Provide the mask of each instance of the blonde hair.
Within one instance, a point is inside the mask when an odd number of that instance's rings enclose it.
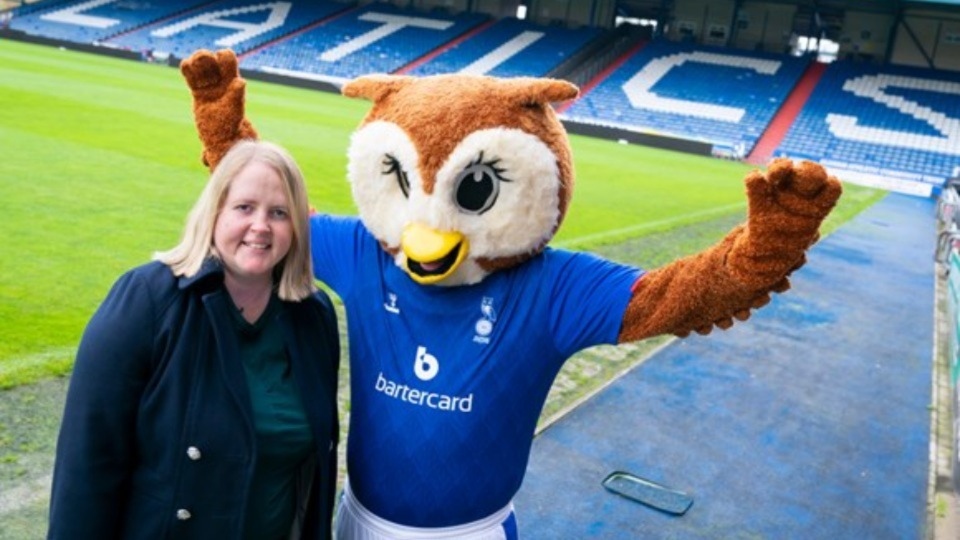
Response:
[[[279,275],[277,287],[279,298],[289,301],[300,301],[316,290],[310,253],[308,217],[309,211],[305,185],[301,171],[289,153],[278,145],[266,141],[244,140],[234,145],[223,158],[212,173],[204,189],[188,215],[181,241],[170,250],[156,253],[153,258],[170,267],[175,275],[190,277],[198,272],[207,258],[219,258],[213,246],[213,238],[216,221],[235,177],[251,162],[263,163],[273,168],[283,180],[285,193],[289,202],[293,236],[289,251],[274,270],[275,279]]]

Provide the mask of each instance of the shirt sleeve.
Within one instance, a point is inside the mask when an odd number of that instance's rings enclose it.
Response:
[[[360,262],[363,243],[373,241],[357,217],[334,216],[323,214],[316,214],[310,217],[311,253],[315,277],[330,287],[342,298],[349,293]]]
[[[86,327],[79,346],[70,382],[57,445],[51,494],[48,538],[117,538],[122,522],[132,473],[136,458],[136,420],[140,399],[151,371],[154,306],[144,280],[135,273],[128,273],[117,281]]]
[[[547,250],[548,270],[546,274],[550,288],[552,299],[549,313],[551,329],[557,349],[565,355],[571,355],[580,350],[595,345],[616,343],[622,323],[623,315],[631,297],[631,288],[643,273],[642,269],[609,261],[588,252],[573,252],[562,250]]]

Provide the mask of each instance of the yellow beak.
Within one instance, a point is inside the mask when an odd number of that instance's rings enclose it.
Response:
[[[401,238],[401,248],[407,259],[406,272],[417,282],[423,284],[432,284],[441,281],[449,276],[456,270],[466,257],[468,250],[468,241],[461,233],[440,231],[419,223],[411,223],[404,228]]]

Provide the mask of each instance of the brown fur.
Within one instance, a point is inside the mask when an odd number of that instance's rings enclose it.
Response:
[[[466,136],[480,129],[495,128],[515,128],[538,136],[556,154],[561,182],[559,198],[560,215],[564,217],[572,195],[574,177],[572,167],[572,156],[567,137],[552,108],[551,103],[572,99],[577,96],[578,90],[573,84],[561,80],[524,78],[502,79],[471,75],[440,75],[423,78],[388,76],[364,76],[348,83],[341,89],[344,96],[368,98],[374,103],[362,123],[383,120],[402,126],[418,144],[421,158],[419,166],[426,193],[432,193],[437,172],[451,152]],[[457,96],[457,107],[444,106],[425,96]],[[503,267],[494,261],[490,261],[494,267]]]
[[[624,318],[619,340],[625,342],[662,334],[686,335],[693,331],[708,334],[714,325],[722,329],[729,328],[735,319],[747,320],[751,310],[769,303],[771,292],[783,292],[789,288],[788,275],[805,263],[805,251],[819,238],[819,225],[833,207],[841,192],[841,185],[835,178],[827,176],[823,168],[808,161],[794,167],[788,159],[773,161],[766,175],[754,171],[745,178],[749,202],[747,223],[737,227],[716,245],[700,253],[681,259],[649,273],[639,280]]]
[[[232,51],[222,50],[214,53],[205,50],[201,50],[192,55],[189,61],[182,62],[180,68],[184,78],[188,81],[193,97],[195,119],[199,135],[203,146],[202,161],[212,171],[233,144],[240,139],[258,139],[257,133],[245,116],[245,81],[240,77],[237,58]]]
[[[633,341],[661,334],[709,333],[714,326],[724,329],[750,316],[750,311],[769,303],[770,294],[789,289],[788,275],[805,263],[805,252],[819,237],[819,226],[842,194],[841,183],[818,165],[807,161],[795,166],[789,159],[774,160],[766,173],[752,172],[745,179],[748,208],[747,221],[727,234],[724,239],[708,249],[649,272],[637,282],[620,331],[619,342]],[[481,128],[511,127],[539,136],[555,154],[561,178],[560,199],[561,220],[567,209],[573,190],[573,164],[567,136],[549,104],[575,97],[578,89],[568,82],[548,79],[498,79],[463,74],[422,78],[387,76],[366,76],[346,84],[344,95],[369,99],[374,103],[364,121],[387,120],[403,126],[420,145],[422,179],[431,180],[453,148],[467,135]],[[195,115],[206,163],[213,168],[229,147],[240,138],[256,137],[256,132],[244,116],[244,82],[239,76],[236,59],[231,51],[200,51],[184,61],[180,68],[193,94]],[[485,268],[502,269],[524,262],[528,255],[480,261]]]

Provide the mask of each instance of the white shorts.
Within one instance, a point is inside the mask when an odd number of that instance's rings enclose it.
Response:
[[[380,518],[365,508],[354,496],[347,481],[344,486],[336,516],[335,535],[336,540],[513,540],[517,538],[514,510],[512,502],[504,508],[490,516],[470,523],[455,526],[438,528],[421,528],[404,526]]]

